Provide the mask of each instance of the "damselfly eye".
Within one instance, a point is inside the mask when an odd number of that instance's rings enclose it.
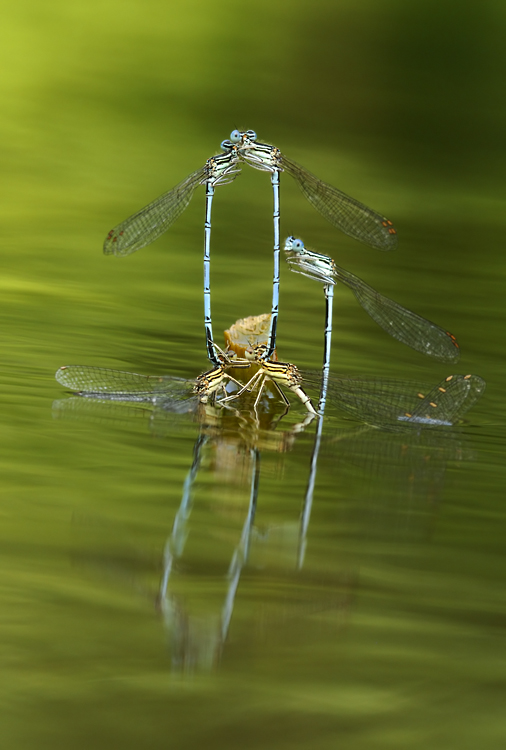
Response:
[[[233,130],[230,136],[230,141],[233,143],[238,143],[241,139],[241,133],[239,130],[235,129],[236,130]]]
[[[255,131],[251,130],[247,130],[246,133],[249,139],[255,141],[256,141],[257,137],[257,135]]]
[[[222,141],[220,148],[224,151],[229,151],[234,145],[231,140],[225,139],[227,140]]]
[[[300,250],[305,249],[304,242],[300,239],[293,239],[292,246],[292,248],[296,250]]]

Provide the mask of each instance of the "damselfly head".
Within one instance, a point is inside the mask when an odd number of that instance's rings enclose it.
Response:
[[[336,265],[331,257],[313,251],[306,248],[302,240],[291,236],[286,239],[284,248],[286,255],[286,260],[289,265],[291,270],[328,285],[335,284]]]
[[[252,362],[256,361],[256,358],[255,347],[254,347],[250,345],[249,347],[245,349],[244,354],[245,358],[250,361]]]
[[[255,131],[249,130],[241,133],[241,140],[238,147],[241,152],[255,148],[256,144],[256,139],[257,137]]]
[[[235,147],[244,148],[250,146],[255,142],[257,137],[256,132],[252,130],[240,131],[236,129],[231,132],[230,138],[221,142],[221,150],[228,151]]]
[[[257,137],[256,131],[250,130],[244,131],[240,131],[236,130],[231,133],[230,140],[236,143],[241,143],[244,145],[245,141],[252,142],[256,141]]]
[[[301,253],[305,251],[305,247],[304,242],[300,239],[294,237],[294,236],[290,236],[286,238],[284,249],[286,253],[291,251],[297,253]]]
[[[255,362],[260,362],[264,359],[265,355],[268,350],[268,346],[265,344],[250,344],[245,350],[244,357],[250,361]]]

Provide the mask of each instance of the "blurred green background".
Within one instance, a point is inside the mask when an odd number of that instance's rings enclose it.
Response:
[[[505,5],[499,2],[298,0],[254,3],[90,0],[4,3],[0,39],[2,407],[2,680],[4,747],[196,747],[232,747],[462,748],[504,747],[504,488],[505,180]],[[52,376],[59,365],[77,363],[192,377],[206,368],[202,319],[203,188],[177,223],[157,243],[125,259],[102,256],[102,242],[109,229],[204,164],[234,128],[252,129],[313,173],[394,220],[399,232],[399,250],[379,254],[338,233],[305,200],[289,176],[282,176],[282,238],[293,233],[389,296],[456,334],[463,354],[457,369],[429,361],[380,332],[345,290],[336,290],[332,365],[339,372],[437,381],[451,372],[473,372],[487,379],[487,394],[472,412],[463,443],[422,445],[410,472],[405,451],[378,443],[330,443],[322,457],[304,577],[283,566],[305,488],[312,436],[305,432],[291,454],[264,454],[261,506],[265,528],[282,528],[272,549],[246,577],[246,591],[218,671],[186,681],[172,675],[162,627],[153,607],[164,545],[177,510],[198,427],[189,425],[158,440],[145,420],[81,422],[52,419],[51,402],[65,395]],[[240,317],[270,310],[272,259],[272,199],[268,176],[245,167],[233,184],[217,189],[213,212],[212,266],[213,318],[216,334]],[[248,487],[221,488],[217,456],[205,460],[200,489],[205,508],[193,521],[195,589],[202,602],[216,594],[242,525]],[[281,358],[315,369],[322,357],[323,297],[319,286],[282,268],[278,350]]]

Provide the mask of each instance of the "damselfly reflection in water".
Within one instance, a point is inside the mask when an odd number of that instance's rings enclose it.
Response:
[[[110,553],[117,547],[103,540],[103,561],[97,565],[97,545],[93,545],[92,574],[118,578],[118,566],[127,565],[128,581],[160,616],[166,635],[171,669],[175,672],[198,672],[216,669],[232,638],[235,649],[261,648],[267,638],[293,636],[293,629],[304,630],[309,641],[321,637],[320,627],[330,624],[336,637],[348,625],[361,589],[362,567],[369,564],[359,554],[368,547],[357,542],[394,534],[401,538],[426,538],[435,528],[448,465],[455,466],[470,458],[457,434],[432,431],[399,435],[361,427],[332,434],[332,440],[323,447],[318,473],[311,475],[315,489],[313,508],[303,501],[308,451],[287,452],[280,444],[272,451],[266,446],[256,448],[226,430],[205,428],[196,438],[192,460],[189,445],[187,458],[189,469],[181,490],[180,501],[173,497],[174,440],[179,441],[178,433],[166,436],[167,454],[161,453],[159,440],[156,444],[156,456],[167,464],[167,482],[171,481],[169,519],[165,540],[158,532],[149,543],[151,564],[148,571],[137,540],[130,554],[121,548],[116,556]],[[354,544],[340,547],[352,522]],[[89,533],[92,543],[99,521],[94,518]],[[152,549],[159,550],[155,561],[152,557]],[[145,500],[141,491],[137,502]]]
[[[184,484],[181,503],[175,517],[172,531],[165,544],[163,556],[163,568],[157,600],[158,607],[163,616],[165,627],[170,640],[170,648],[173,668],[182,671],[214,667],[219,662],[228,633],[241,574],[248,560],[251,538],[257,506],[260,475],[260,452],[255,448],[246,449],[243,459],[249,459],[251,477],[248,507],[238,543],[233,551],[227,573],[224,593],[208,618],[192,618],[187,589],[182,600],[179,596],[172,580],[174,571],[181,573],[178,569],[181,564],[189,534],[189,523],[194,501],[194,488],[206,448],[213,448],[210,436],[201,434],[195,443],[193,462]],[[213,447],[219,451],[219,441]]]
[[[184,483],[180,506],[176,514],[172,531],[166,542],[163,555],[163,568],[156,606],[162,615],[169,638],[173,668],[182,671],[211,668],[219,661],[227,637],[242,572],[248,560],[259,490],[261,452],[273,452],[279,456],[291,449],[296,438],[305,427],[303,423],[282,432],[274,430],[279,420],[272,397],[269,409],[251,419],[247,411],[242,413],[232,408],[213,407],[207,398],[205,404],[194,391],[193,381],[184,381],[171,378],[149,379],[109,372],[98,372],[93,368],[67,368],[59,371],[59,379],[85,397],[80,400],[88,405],[120,407],[121,402],[133,403],[143,408],[152,408],[155,417],[151,427],[156,431],[161,425],[155,418],[167,413],[173,418],[175,412],[189,412],[196,416],[200,425],[199,435],[195,443],[193,463]],[[237,543],[232,549],[225,581],[216,587],[223,593],[213,599],[213,605],[205,618],[199,605],[199,617],[192,614],[191,575],[185,577],[182,560],[190,533],[189,523],[194,501],[194,490],[204,461],[204,472],[210,464],[217,475],[216,484],[220,493],[220,508],[226,504],[227,485],[243,477],[249,484],[249,501]],[[248,342],[267,342],[263,333],[269,322],[262,318],[248,330]],[[60,402],[54,407],[59,416],[65,416],[65,403]],[[237,486],[234,490],[234,506],[241,494]],[[264,401],[270,400],[267,387],[264,393]],[[226,333],[233,337],[237,326]],[[263,534],[255,535],[262,542]],[[212,461],[203,460],[211,455]]]
[[[358,201],[317,178],[301,166],[287,157],[277,148],[271,145],[258,142],[255,131],[251,130],[244,131],[234,130],[229,139],[222,142],[221,147],[230,155],[237,154],[246,162],[256,169],[270,173],[273,192],[274,258],[273,287],[270,336],[263,358],[270,359],[275,348],[278,310],[279,306],[280,204],[279,192],[281,172],[286,172],[296,181],[307,200],[332,224],[351,237],[372,247],[382,250],[391,250],[397,246],[397,233],[391,221]]]
[[[254,411],[251,406],[252,395],[247,392],[224,404],[223,382],[214,392],[215,405],[201,402],[193,390],[195,381],[120,374],[89,368],[59,370],[63,379],[83,396],[78,400],[85,405],[121,409],[122,402],[152,411],[151,429],[160,435],[163,428],[168,439],[180,433],[169,426],[179,419],[200,423],[192,461],[171,530],[164,545],[162,571],[156,602],[169,638],[173,669],[179,671],[210,669],[218,664],[227,641],[232,619],[245,613],[238,605],[248,594],[251,578],[278,549],[281,537],[288,585],[292,591],[294,569],[302,573],[308,564],[306,550],[311,550],[310,530],[315,488],[319,486],[318,458],[330,457],[330,465],[319,466],[325,476],[331,471],[335,488],[335,475],[348,467],[347,443],[360,447],[367,439],[367,461],[372,475],[379,467],[389,485],[395,479],[406,496],[416,490],[425,503],[429,486],[432,500],[439,491],[447,461],[458,460],[462,453],[452,431],[446,432],[440,427],[447,427],[471,405],[471,393],[477,398],[476,379],[453,375],[443,390],[413,393],[413,385],[402,381],[369,381],[331,378],[329,389],[329,407],[337,404],[358,420],[404,429],[401,435],[361,425],[336,431],[334,423],[327,432],[322,432],[324,420],[317,417],[317,431],[310,459],[306,492],[302,484],[295,486],[291,476],[283,484],[296,506],[294,519],[270,520],[269,510],[260,503],[273,473],[261,471],[276,456],[276,469],[279,473],[311,419],[282,431],[276,410],[280,394],[270,388],[269,376],[259,355],[258,371],[264,379],[265,387]],[[194,571],[190,564],[195,528],[199,542],[206,530],[193,515],[196,487],[210,509],[215,504],[221,508],[220,517],[205,522],[220,525],[227,497],[234,503],[241,497],[242,519],[235,532],[235,543],[226,545],[229,566],[220,583]],[[282,614],[283,622],[322,610],[340,622],[347,621],[359,578],[355,565],[342,568],[315,592],[313,583],[305,587],[303,578],[299,580],[300,601]],[[268,316],[239,321],[227,331],[228,361],[234,361],[230,346],[240,362],[245,362],[247,351],[265,346],[269,328]],[[376,445],[387,443],[402,442],[395,466],[376,456]],[[275,630],[279,625],[279,605],[272,608],[269,616]],[[424,406],[409,417],[399,412],[409,405]],[[318,375],[307,375],[307,387],[319,388]],[[226,378],[225,390],[242,388],[232,379]],[[203,472],[212,474],[214,481],[198,481]],[[236,371],[249,377],[251,368],[245,367]],[[65,416],[64,401],[58,405],[59,414]],[[249,573],[246,581],[242,575],[247,565]],[[211,593],[202,596],[211,581]],[[208,531],[213,539],[216,532],[211,526]],[[216,492],[214,504],[208,495]],[[420,421],[408,422],[414,415]],[[430,424],[433,430],[420,430]],[[361,472],[361,483],[368,477]],[[412,428],[406,433],[406,421]],[[443,400],[436,404],[436,394]],[[430,417],[422,416],[428,408]],[[454,392],[453,382],[460,384]]]

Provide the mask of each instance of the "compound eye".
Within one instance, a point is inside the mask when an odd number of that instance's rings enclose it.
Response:
[[[224,151],[228,151],[235,145],[229,140],[227,139],[221,142],[220,148]]]
[[[304,242],[300,239],[292,238],[292,243],[291,243],[293,251],[294,250],[303,250],[305,249]]]
[[[252,130],[247,130],[246,133],[249,139],[256,142],[257,136],[256,132]]]
[[[236,130],[233,130],[230,136],[230,141],[233,143],[238,143],[241,139],[241,133],[239,130],[235,129]]]

